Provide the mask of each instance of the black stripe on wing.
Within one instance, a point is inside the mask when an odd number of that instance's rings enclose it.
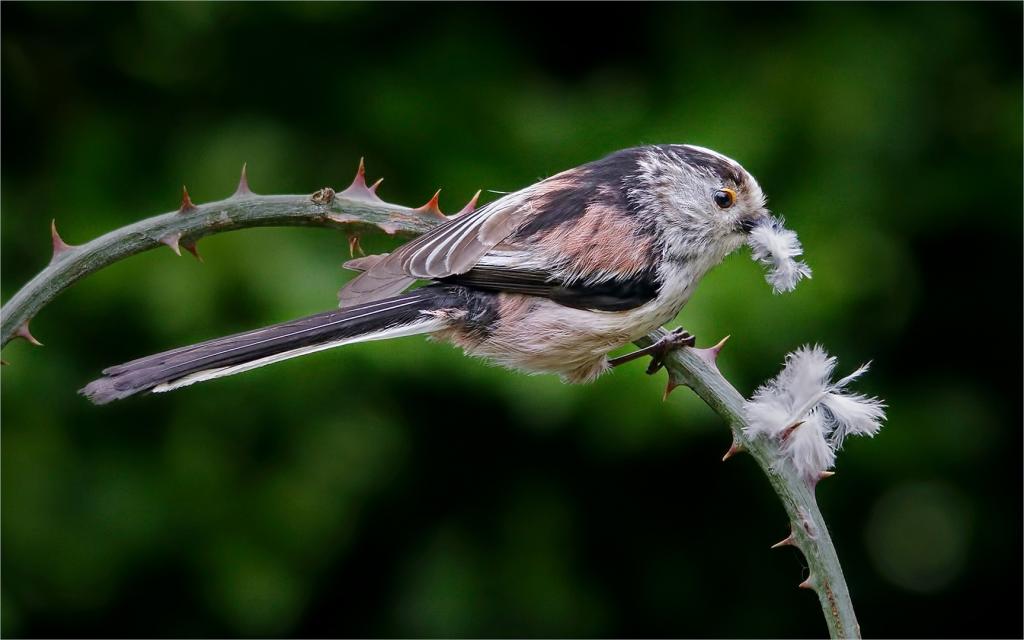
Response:
[[[515,270],[489,266],[474,268],[464,274],[452,276],[439,281],[490,291],[514,293],[545,297],[565,306],[581,309],[604,311],[622,311],[639,307],[657,297],[661,285],[653,269],[648,269],[628,278],[613,279],[591,284],[577,283],[567,284],[552,278],[550,274],[538,271]]]

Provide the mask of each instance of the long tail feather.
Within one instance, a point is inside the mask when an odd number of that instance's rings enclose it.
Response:
[[[421,312],[439,308],[445,302],[439,292],[427,287],[404,295],[352,307],[321,313],[252,331],[244,332],[149,356],[105,369],[103,377],[88,384],[80,392],[95,404],[104,404],[146,391],[159,392],[172,390],[198,382],[231,375],[279,361],[346,344],[433,332],[443,327],[443,321]]]

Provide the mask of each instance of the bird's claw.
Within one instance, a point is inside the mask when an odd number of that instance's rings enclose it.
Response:
[[[682,347],[694,347],[697,338],[681,327],[678,327],[664,336],[655,343],[650,354],[652,358],[651,362],[646,371],[647,375],[654,375],[663,368],[665,358],[674,351]]]

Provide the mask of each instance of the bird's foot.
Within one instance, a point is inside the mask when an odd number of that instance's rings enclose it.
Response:
[[[658,372],[664,365],[665,358],[672,352],[684,346],[693,347],[697,338],[681,327],[673,330],[653,344],[649,346],[609,360],[609,364],[613,367],[626,363],[646,355],[650,355],[652,359],[646,373],[652,375]]]

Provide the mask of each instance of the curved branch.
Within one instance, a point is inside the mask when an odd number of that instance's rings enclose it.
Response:
[[[262,226],[312,226],[342,229],[352,236],[378,229],[390,234],[419,235],[444,220],[436,205],[436,198],[417,210],[385,203],[364,185],[362,165],[353,185],[339,194],[327,187],[311,195],[260,196],[250,193],[244,176],[237,192],[229,199],[193,206],[186,192],[180,210],[156,216],[116,230],[78,247],[66,245],[53,230],[54,256],[50,264],[3,305],[0,347],[16,336],[34,340],[28,330],[28,321],[67,287],[86,276],[134,254],[166,244],[179,253],[179,245],[195,253],[195,243],[201,237],[231,230]],[[791,535],[777,545],[794,545],[803,552],[810,568],[810,576],[801,586],[817,592],[832,638],[860,637],[860,633],[842,570],[811,486],[789,467],[774,467],[778,454],[776,445],[766,440],[748,438],[744,433],[743,396],[722,377],[714,363],[722,344],[710,349],[685,348],[675,352],[664,360],[670,376],[667,392],[685,383],[729,424],[734,440],[726,458],[738,451],[748,451],[759,465],[782,502],[791,523]],[[660,330],[636,342],[641,347],[648,346],[665,334]]]
[[[72,246],[64,243],[53,228],[54,255],[50,263],[10,299],[0,311],[0,348],[16,336],[34,341],[28,331],[28,322],[64,289],[90,274],[135,254],[166,245],[180,255],[180,246],[195,253],[196,241],[205,236],[249,227],[310,226],[343,229],[349,234],[357,235],[376,228],[390,234],[419,235],[439,223],[441,219],[426,212],[384,203],[367,190],[368,195],[345,196],[325,187],[312,195],[256,195],[244,190],[227,199],[194,206],[186,193],[180,210],[145,219],[110,232],[83,245]]]

